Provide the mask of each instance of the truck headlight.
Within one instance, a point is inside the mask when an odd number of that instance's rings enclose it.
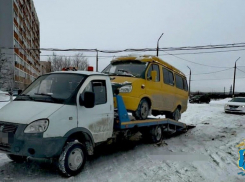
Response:
[[[48,127],[49,123],[48,119],[39,119],[41,120],[37,120],[31,123],[25,128],[24,133],[42,133],[46,131]]]
[[[132,91],[132,85],[128,85],[121,87],[119,90],[119,92],[124,93],[128,93]]]

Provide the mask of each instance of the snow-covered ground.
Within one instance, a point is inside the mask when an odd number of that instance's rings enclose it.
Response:
[[[23,164],[18,164],[9,160],[4,154],[0,154],[0,181],[69,181],[106,182],[123,181],[127,182],[132,181],[136,182],[141,181],[149,182],[150,181],[171,181],[175,182],[184,181],[216,181],[225,181],[230,182],[245,181],[245,176],[237,175],[242,170],[237,167],[238,153],[237,145],[245,138],[245,115],[239,115],[227,114],[223,112],[224,105],[229,99],[213,101],[208,104],[189,104],[188,109],[182,116],[182,121],[188,124],[194,124],[196,127],[183,134],[164,139],[161,145],[149,144],[138,141],[134,147],[127,147],[120,145],[103,147],[97,148],[97,155],[89,159],[84,169],[79,175],[68,179],[60,177],[55,167],[47,161],[30,161]]]

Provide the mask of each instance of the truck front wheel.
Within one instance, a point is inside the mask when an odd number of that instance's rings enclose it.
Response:
[[[72,143],[68,143],[64,148],[64,149],[59,158],[58,165],[60,171],[62,175],[67,176],[65,177],[73,176],[77,175],[83,168],[85,164],[87,155],[85,146],[82,144],[78,142],[70,142]]]
[[[27,157],[10,154],[7,154],[7,157],[12,160],[18,163],[21,163],[26,161]]]

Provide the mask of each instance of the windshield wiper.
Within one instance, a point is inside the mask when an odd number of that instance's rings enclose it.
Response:
[[[29,100],[33,100],[33,99],[30,95],[22,94],[20,95],[18,95],[15,100],[27,100],[22,97],[28,97]]]

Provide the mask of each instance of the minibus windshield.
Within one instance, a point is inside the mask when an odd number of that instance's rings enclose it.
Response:
[[[70,98],[78,86],[83,80],[84,79],[84,75],[78,74],[68,74],[70,73],[63,74],[56,73],[54,74],[50,74],[41,76],[30,85],[22,94],[18,96],[15,100],[29,100],[47,102],[62,103],[66,100]]]
[[[139,61],[131,60],[133,61],[126,60],[128,61],[117,61],[107,66],[102,72],[110,75],[121,76],[138,77],[144,77],[144,74],[147,67],[148,63]]]

